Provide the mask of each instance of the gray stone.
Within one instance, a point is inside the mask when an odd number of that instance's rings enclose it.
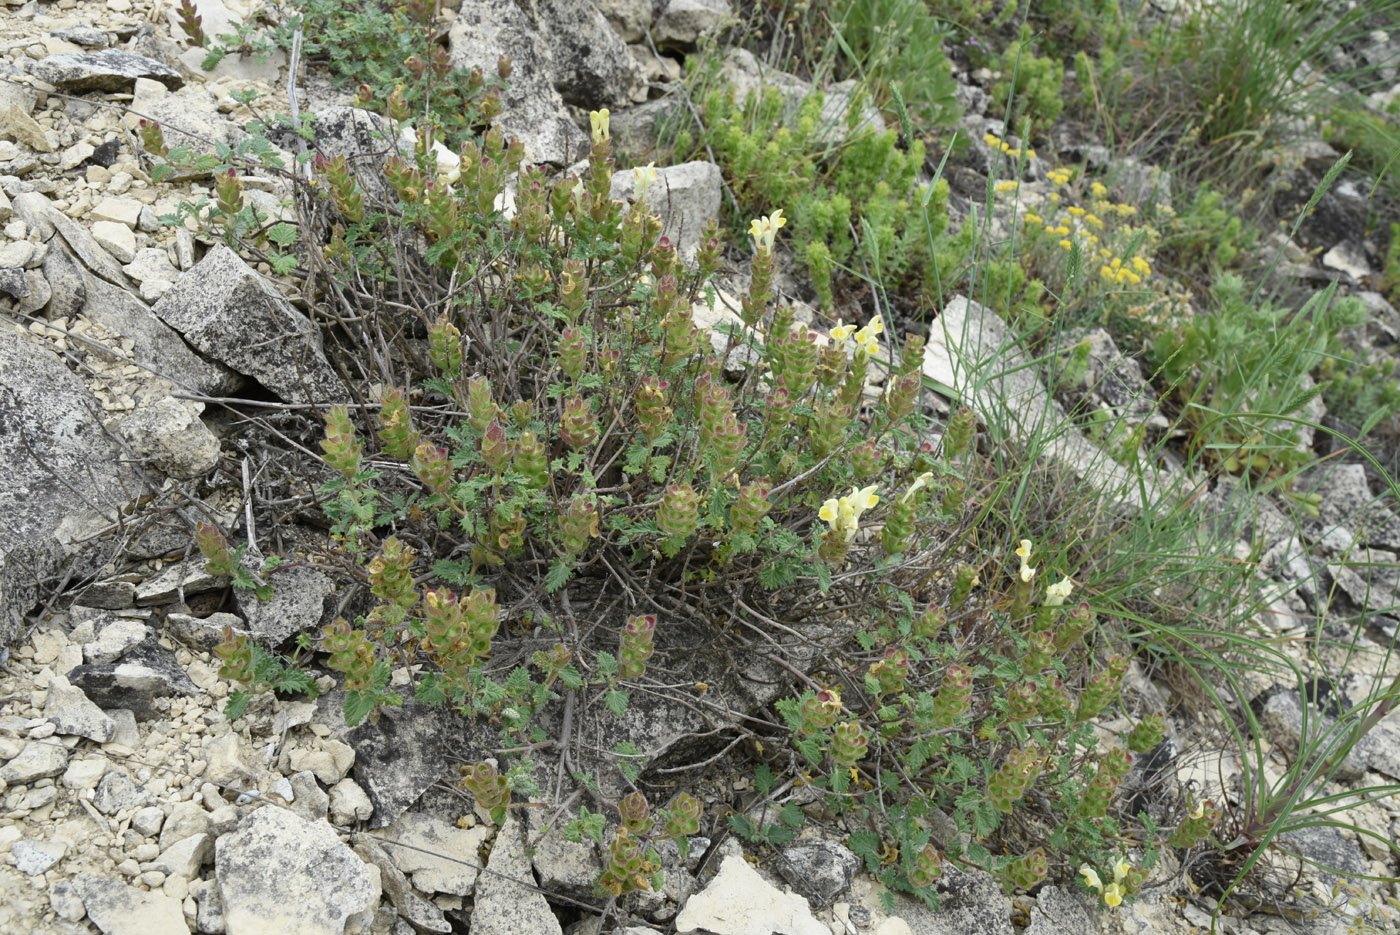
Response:
[[[80,876],[74,880],[74,886],[84,905],[89,919],[106,935],[189,935],[180,901],[158,892],[143,891],[115,880],[93,876]]]
[[[349,730],[343,719],[343,693],[335,692],[318,698],[316,720],[337,730],[355,752],[353,776],[375,806],[371,828],[380,828],[395,821],[439,779],[452,771],[451,761],[472,762],[488,755],[486,751],[500,746],[499,738],[479,723],[461,717],[444,706],[431,706],[408,699],[402,706],[378,709],[376,716]]]
[[[134,281],[160,280],[173,283],[179,276],[179,272],[170,261],[168,253],[164,248],[149,247],[136,251],[132,260],[123,269]]]
[[[261,935],[268,932],[294,931],[308,935],[341,935],[348,918],[376,906],[381,894],[380,886],[363,861],[339,840],[334,830],[325,822],[309,822],[284,809],[266,806],[247,815],[235,832],[221,836],[215,846],[215,871],[222,902],[227,935]]]
[[[70,318],[82,310],[87,296],[86,276],[66,250],[53,246],[46,252],[42,266],[45,278],[50,286],[51,294],[48,309],[50,317],[56,318],[61,317]]]
[[[39,231],[46,241],[57,232],[87,268],[112,284],[125,288],[130,284],[116,259],[98,243],[89,230],[56,209],[44,194],[34,191],[15,196],[13,200],[14,213]]]
[[[582,841],[573,842],[566,839],[559,824],[546,829],[547,815],[542,809],[526,809],[527,834],[534,847],[532,861],[536,876],[542,889],[549,893],[556,893],[581,902],[601,908],[602,904],[595,891],[594,885],[604,868],[597,847],[586,836]],[[638,907],[645,912],[647,907]]]
[[[707,222],[718,218],[722,192],[722,174],[718,166],[705,161],[696,161],[656,169],[656,179],[649,184],[646,200],[649,208],[663,219],[662,236],[667,237],[687,262],[693,262],[702,230]],[[614,172],[611,182],[611,198],[626,199],[635,196],[636,170]]]
[[[1297,755],[1302,735],[1304,714],[1300,694],[1292,689],[1273,692],[1265,702],[1259,716],[1259,722],[1272,741],[1286,750],[1291,757]],[[1323,738],[1336,738],[1339,730],[1336,719],[1314,709],[1308,712],[1307,725],[1310,746],[1322,741],[1324,749],[1332,744]],[[1338,780],[1349,781],[1361,778],[1365,773],[1365,763],[1360,757],[1360,751],[1354,747],[1337,767],[1335,775]]]
[[[152,837],[158,834],[164,821],[164,810],[157,806],[148,806],[138,810],[132,817],[130,823],[131,829],[146,837]]]
[[[153,633],[149,633],[146,640],[131,650],[118,662],[99,665],[81,665],[68,672],[69,680],[84,691],[88,697],[105,709],[120,708],[130,709],[138,717],[144,719],[155,717],[157,713],[150,703],[154,697],[189,696],[197,694],[198,690],[170,652],[159,646]]]
[[[20,300],[27,298],[31,293],[27,276],[23,270],[15,268],[0,268],[0,292],[9,296],[13,299]]]
[[[98,785],[92,804],[100,813],[110,816],[125,808],[142,808],[151,804],[151,796],[143,786],[135,782],[128,773],[120,769],[115,769],[107,773]]]
[[[1015,931],[1011,923],[1011,903],[1003,893],[999,883],[988,873],[976,870],[964,872],[955,868],[948,868],[938,884],[941,904],[939,913],[930,912],[921,902],[902,895],[896,895],[895,915],[904,920],[915,935],[1014,935]]]
[[[1098,931],[1091,913],[1078,893],[1065,887],[1050,885],[1040,890],[1035,905],[1030,914],[1030,924],[1025,935],[1077,935]]]
[[[292,809],[301,816],[312,821],[325,821],[329,807],[329,796],[321,787],[315,775],[308,771],[302,771],[293,774],[288,780],[293,794]]]
[[[552,51],[555,64],[554,85],[567,103],[591,109],[624,105],[633,101],[646,99],[645,82],[639,66],[627,50],[624,40],[613,31],[603,13],[591,4],[581,4],[567,0],[541,0],[533,6],[540,32]]]
[[[172,612],[166,615],[165,630],[170,636],[192,647],[207,652],[211,651],[224,640],[224,628],[229,628],[235,636],[252,636],[251,632],[244,628],[242,618],[230,613],[216,613],[202,619],[185,614]]]
[[[516,935],[562,935],[562,928],[542,892],[520,881],[532,881],[530,862],[526,852],[525,828],[517,813],[512,810],[498,832],[484,873],[477,882],[473,904],[472,931],[487,933],[512,933]],[[818,935],[830,935],[824,926]]]
[[[95,789],[112,762],[104,756],[90,756],[70,762],[61,779],[64,788],[79,790]]]
[[[1140,210],[1149,205],[1172,205],[1173,178],[1171,173],[1132,157],[1124,157],[1114,161],[1110,175],[1110,190],[1118,201],[1137,206]]]
[[[317,628],[326,622],[333,607],[331,600],[336,591],[336,585],[329,577],[310,567],[294,566],[264,574],[274,590],[268,600],[259,599],[253,591],[235,588],[234,593],[235,601],[246,622],[244,627],[261,643],[269,647],[274,647],[303,632]],[[245,565],[256,573],[262,559],[251,550],[245,556]]]
[[[830,930],[812,916],[807,900],[800,895],[784,893],[766,881],[746,862],[741,854],[732,854],[725,857],[718,873],[705,889],[689,898],[675,919],[676,932],[681,933],[701,931],[715,935],[770,935],[777,932],[786,935],[829,935]]]
[[[96,242],[122,264],[131,264],[136,255],[136,242],[135,235],[131,228],[121,223],[108,220],[98,220],[92,224],[91,232]]]
[[[380,872],[380,880],[384,891],[402,919],[406,921],[418,932],[447,933],[452,931],[452,926],[446,919],[442,910],[433,903],[415,891],[405,875],[374,838],[360,833],[354,837],[354,851],[367,863],[376,866]]]
[[[327,362],[312,324],[283,296],[229,248],[220,244],[161,297],[153,311],[197,349],[240,373],[251,376],[285,400],[318,402],[344,399],[345,390]]]
[[[777,862],[777,869],[784,879],[815,906],[828,907],[842,894],[848,891],[862,860],[847,848],[832,841],[819,840],[789,846],[782,849]]]
[[[78,26],[53,31],[49,34],[56,38],[87,48],[106,48],[112,44],[112,38],[110,34],[96,28],[87,26]]]
[[[1136,511],[1158,501],[1165,494],[1163,478],[1156,470],[1144,465],[1139,486],[1138,472],[1129,473],[1073,426],[1059,403],[1050,396],[1004,321],[993,311],[962,296],[955,296],[945,305],[928,338],[922,372],[973,408],[982,420],[997,427],[1014,441],[1049,438],[1041,452],[1095,485],[1121,509]]]
[[[160,605],[187,598],[191,596],[213,592],[228,586],[229,581],[226,576],[212,575],[205,567],[205,562],[199,558],[193,558],[168,565],[155,575],[136,587],[136,603],[140,606]]]
[[[71,685],[67,678],[57,675],[50,678],[43,716],[54,724],[59,735],[76,735],[102,743],[110,742],[116,731],[116,722],[93,702],[79,689]]]
[[[24,874],[31,875],[43,873],[64,857],[67,852],[67,844],[61,841],[48,841],[23,839],[11,845],[10,852],[15,860],[15,868]]]
[[[68,763],[69,751],[60,744],[51,740],[31,740],[26,743],[17,756],[7,762],[0,770],[0,779],[10,785],[25,785],[44,778],[57,776],[64,772]]]
[[[119,618],[102,627],[94,641],[83,645],[84,662],[91,665],[101,665],[116,662],[148,637],[148,629],[142,621],[124,618]]]
[[[597,0],[594,4],[623,41],[629,43],[641,42],[645,39],[647,29],[651,24],[653,13],[651,0]]]
[[[357,822],[369,820],[373,814],[373,804],[360,786],[352,779],[346,778],[334,785],[329,792],[329,809],[331,818],[337,825],[350,825]]]
[[[196,925],[197,931],[211,935],[226,932],[221,898],[215,880],[198,879],[191,882],[188,888],[189,895],[194,898],[196,905]]]
[[[513,0],[464,0],[449,32],[452,65],[463,70],[479,67],[486,73],[494,73],[501,54],[510,57],[515,65],[509,84],[501,96],[503,108],[495,123],[507,138],[517,137],[524,146],[526,164],[550,163],[567,167],[587,152],[588,136],[570,119],[555,83],[556,65],[552,51]]]
[[[158,857],[152,862],[151,867],[164,873],[169,877],[178,877],[188,881],[198,876],[201,868],[213,856],[214,838],[210,833],[200,833],[182,839],[163,849]]]
[[[129,469],[121,463],[120,451],[104,433],[97,416],[100,406],[78,377],[51,351],[5,329],[0,332],[0,413],[0,463],[6,466],[0,481],[0,527],[6,531],[0,542],[0,646],[8,643],[18,629],[20,617],[31,608],[41,583],[70,572],[79,579],[96,571],[103,561],[104,550],[87,545],[89,539],[112,524],[118,511],[140,489]]]
[[[205,405],[196,401],[175,399],[167,396],[142,405],[121,419],[119,431],[136,456],[150,459],[156,466],[172,477],[186,479],[204,476],[218,464],[221,444],[199,417]]]
[[[133,110],[160,124],[166,144],[171,147],[188,147],[194,155],[213,153],[218,143],[235,148],[249,136],[237,123],[220,112],[217,98],[212,92],[202,89],[187,89],[178,94],[170,94],[156,82],[138,82],[132,106]],[[176,180],[209,175],[206,171],[178,171],[171,178]],[[137,123],[140,118],[128,117],[128,125]]]
[[[75,596],[75,601],[79,604],[93,608],[119,610],[131,607],[134,603],[136,587],[133,583],[115,579],[110,579],[105,581],[96,582],[79,591]]]
[[[81,920],[86,914],[86,908],[73,883],[68,880],[59,880],[49,886],[48,892],[50,906],[57,916],[67,922],[75,923]]]
[[[724,24],[733,16],[728,0],[670,0],[656,22],[653,32],[655,41],[659,44],[671,43],[692,44],[703,34]]]
[[[31,66],[30,74],[68,93],[81,93],[89,91],[122,92],[131,90],[137,78],[146,78],[160,81],[174,91],[183,86],[184,80],[179,72],[151,58],[122,51],[108,49],[92,53],[64,53],[48,56]]]
[[[0,268],[6,268],[21,269],[27,267],[38,246],[28,241],[14,241],[0,247]]]
[[[491,835],[491,828],[482,825],[469,829],[461,829],[439,818],[419,813],[407,813],[374,837],[391,857],[399,870],[412,876],[414,887],[424,892],[464,896],[471,895],[478,879],[479,849]]]
[[[163,852],[184,839],[206,833],[209,829],[209,815],[199,802],[191,800],[175,804],[164,821],[158,845]]]
[[[1304,870],[1311,877],[1319,877],[1328,884],[1343,884],[1346,878],[1369,873],[1368,864],[1358,844],[1344,836],[1340,828],[1332,827],[1306,827],[1282,833],[1275,840],[1281,848],[1293,852],[1311,863]]]

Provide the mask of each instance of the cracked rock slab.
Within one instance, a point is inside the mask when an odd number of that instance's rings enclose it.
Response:
[[[378,878],[339,838],[328,823],[307,821],[282,808],[260,808],[245,818],[235,832],[218,837],[215,847],[215,868],[227,935],[263,935],[267,933],[296,932],[305,935],[342,935],[348,918],[376,907],[382,893]]]

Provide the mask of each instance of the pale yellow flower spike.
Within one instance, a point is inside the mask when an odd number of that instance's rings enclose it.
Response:
[[[634,189],[635,201],[639,204],[646,202],[648,190],[658,177],[654,161],[644,166],[635,167],[633,171],[634,177]]]
[[[1079,872],[1085,879],[1087,885],[1092,888],[1097,890],[1102,891],[1103,887],[1102,881],[1097,873],[1093,868],[1086,864],[1081,867]]]
[[[1114,883],[1108,885],[1103,891],[1103,897],[1105,904],[1111,908],[1119,906],[1123,901],[1123,890],[1119,884]]]
[[[837,319],[836,325],[830,329],[830,336],[835,341],[843,341],[848,338],[855,332],[855,325],[845,325],[842,319]]]
[[[748,233],[754,238],[756,251],[762,250],[771,251],[774,246],[776,234],[786,223],[786,219],[782,217],[782,209],[776,209],[769,216],[753,219]]]
[[[589,115],[592,132],[592,140],[595,145],[610,140],[609,123],[609,112],[607,108],[595,111],[591,111]]]
[[[1063,605],[1073,590],[1073,582],[1066,576],[1058,583],[1048,585],[1046,589],[1045,606],[1053,607]]]

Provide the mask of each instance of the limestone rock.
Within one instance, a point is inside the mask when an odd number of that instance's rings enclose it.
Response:
[[[302,632],[316,628],[327,621],[328,601],[336,591],[336,585],[329,577],[310,567],[298,566],[278,570],[269,576],[273,591],[270,599],[260,600],[252,590],[234,589],[235,602],[245,621],[246,628],[259,642],[268,647],[275,647]],[[250,550],[245,556],[245,565],[255,572],[262,559]]]
[[[36,598],[39,582],[70,572],[79,577],[96,572],[106,552],[83,545],[89,537],[109,526],[138,484],[95,418],[100,406],[81,381],[53,352],[7,330],[0,328],[0,410],[8,414],[0,423],[0,508],[0,596],[0,645],[7,645]]]
[[[344,931],[347,918],[375,907],[382,893],[376,876],[337,836],[329,824],[309,822],[282,808],[265,807],[248,814],[235,832],[219,837],[215,849],[216,877],[223,908],[227,935],[262,935],[273,932],[293,931],[307,935],[339,935]]]
[[[541,891],[516,881],[532,879],[529,859],[526,855],[524,825],[515,812],[511,812],[499,830],[484,874],[477,881],[472,918],[472,930],[487,933],[512,933],[516,935],[562,935],[562,928]],[[816,935],[830,935],[823,926]]]
[[[676,932],[681,933],[700,931],[716,935],[829,935],[829,929],[813,917],[806,899],[798,895],[783,893],[763,879],[741,856],[731,854],[725,858],[718,873],[705,889],[689,898],[675,919]]]
[[[692,44],[703,34],[722,25],[733,15],[728,0],[670,0],[655,24],[654,37],[658,44],[669,43]]]
[[[204,404],[196,401],[182,400],[167,396],[141,406],[120,420],[119,431],[137,456],[149,458],[162,470],[173,477],[185,479],[198,477],[208,473],[217,465],[220,451],[219,441],[198,416],[204,409]]]
[[[148,78],[160,81],[174,91],[183,86],[184,80],[180,73],[156,60],[124,51],[107,49],[92,53],[67,53],[49,56],[34,64],[30,70],[32,75],[66,92],[78,94],[89,91],[123,92],[131,90],[137,78]]]
[[[277,290],[230,249],[221,243],[159,299],[153,311],[201,352],[258,381],[285,400],[317,402],[341,400],[345,391],[325,358],[313,326]]]
[[[57,734],[66,736],[77,735],[102,743],[110,742],[116,731],[115,721],[90,700],[80,689],[73,687],[67,678],[57,675],[50,678],[43,716],[55,725]]]
[[[479,847],[490,837],[491,830],[488,826],[460,829],[439,818],[419,813],[407,813],[376,835],[376,839],[391,857],[400,870],[412,876],[415,887],[424,892],[464,896],[471,895],[478,878]]]
[[[189,935],[180,901],[167,897],[163,893],[142,891],[117,880],[93,876],[80,876],[74,882],[74,887],[81,899],[89,918],[106,935]]]
[[[688,262],[693,262],[702,230],[707,222],[718,218],[722,192],[722,173],[718,166],[706,161],[695,161],[656,169],[656,178],[648,185],[646,201],[652,212],[659,215],[663,222],[662,234],[676,247],[680,256]],[[633,198],[636,188],[636,173],[633,169],[614,172],[611,182],[611,198],[620,199]]]
[[[777,863],[777,868],[782,877],[813,904],[824,907],[829,906],[850,887],[855,874],[861,865],[861,859],[847,848],[833,841],[818,840],[791,845],[782,850]]]
[[[510,83],[501,96],[503,108],[495,123],[507,138],[517,137],[525,147],[525,164],[550,163],[562,166],[570,165],[587,151],[588,137],[569,117],[554,82],[556,67],[552,50],[513,0],[464,0],[449,33],[452,65],[461,69],[481,68],[485,73],[493,73],[502,54],[511,57],[514,67]]]

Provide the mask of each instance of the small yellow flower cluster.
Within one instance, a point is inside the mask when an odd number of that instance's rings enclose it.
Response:
[[[871,485],[864,488],[853,487],[850,495],[826,500],[818,514],[820,519],[828,524],[832,532],[842,534],[847,541],[853,538],[858,530],[860,517],[865,510],[872,508],[878,504],[880,498],[875,493],[877,486]]]
[[[998,193],[1015,192],[1019,187],[1019,182],[1012,180],[1004,180],[996,183],[995,190]]]
[[[1066,185],[1073,176],[1073,170],[1069,168],[1061,167],[1047,171],[1047,176],[1051,182],[1057,185]]]
[[[874,356],[878,350],[879,344],[878,336],[883,332],[883,319],[877,314],[869,320],[866,325],[857,330],[854,325],[847,325],[841,319],[837,319],[837,324],[830,329],[830,335],[834,341],[842,342],[849,338],[869,355]]]
[[[774,246],[776,234],[787,222],[782,216],[782,209],[776,209],[770,216],[753,219],[748,233],[754,238],[755,250],[771,252]]]
[[[1110,251],[1101,250],[1100,255],[1107,261],[1100,269],[1100,276],[1107,282],[1117,285],[1140,285],[1152,272],[1150,264],[1143,257],[1134,256],[1127,265],[1119,257],[1113,257]]]
[[[600,110],[590,112],[589,116],[591,127],[593,144],[598,144],[610,140],[609,121],[609,110],[605,108]]]
[[[984,136],[984,143],[1013,159],[1019,158],[1022,154],[1022,150],[1011,145],[994,134],[989,133]],[[1027,147],[1024,152],[1028,158],[1036,158],[1036,153],[1034,149]]]
[[[1087,886],[1099,891],[1106,905],[1112,908],[1119,906],[1123,902],[1124,890],[1122,884],[1131,868],[1127,861],[1121,859],[1115,863],[1113,868],[1115,881],[1105,887],[1097,872],[1087,864],[1081,867],[1079,872],[1085,879]]]
[[[1028,560],[1032,547],[1032,542],[1028,539],[1021,539],[1015,553],[1020,559],[1019,579],[1024,583],[1030,584],[1036,571],[1028,565]]]
[[[1062,606],[1073,590],[1073,583],[1070,578],[1066,577],[1057,583],[1047,586],[1044,606],[1051,607]]]
[[[1108,193],[1108,189],[1101,183],[1096,181],[1091,183],[1090,190],[1091,196],[1095,199],[1102,199],[1106,197]]]
[[[639,204],[646,202],[648,191],[657,178],[657,171],[653,160],[645,166],[638,166],[633,169],[634,179],[634,200]]]

